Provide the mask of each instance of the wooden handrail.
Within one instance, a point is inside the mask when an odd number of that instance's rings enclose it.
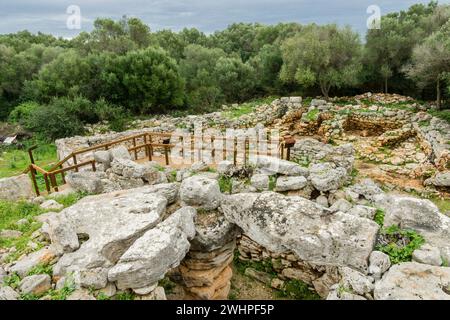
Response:
[[[169,165],[169,150],[180,144],[168,143],[157,143],[159,138],[170,138],[168,142],[176,140],[183,146],[181,150],[184,155],[185,149],[190,149],[194,157],[195,144],[195,140],[199,140],[208,145],[210,142],[213,147],[203,146],[197,152],[210,151],[214,155],[216,151],[223,150],[225,160],[225,146],[227,142],[231,142],[233,146],[233,162],[236,164],[240,146],[243,144],[244,163],[247,163],[247,158],[256,151],[250,151],[249,144],[271,144],[277,143],[282,152],[278,154],[283,158],[284,138],[280,138],[275,140],[259,140],[259,137],[232,137],[232,138],[220,136],[208,135],[201,136],[162,132],[146,132],[125,137],[109,142],[103,143],[83,149],[79,149],[72,152],[63,159],[51,167],[48,171],[32,163],[23,173],[31,173],[32,179],[36,190],[36,194],[39,195],[39,189],[37,183],[36,176],[37,172],[43,175],[47,192],[51,193],[51,188],[58,192],[58,187],[56,179],[56,175],[61,174],[63,183],[65,183],[64,173],[73,170],[77,172],[79,168],[89,165],[91,165],[94,172],[96,169],[96,161],[93,159],[77,163],[77,155],[97,150],[108,150],[110,147],[121,143],[128,142],[133,145],[126,150],[135,153],[135,160],[138,160],[138,150],[145,149],[145,155],[151,162],[154,148],[164,148],[164,154],[166,165]],[[73,158],[73,165],[66,167],[62,166]],[[214,142],[221,141],[222,146],[215,147]],[[143,144],[137,144],[137,139],[142,138]],[[185,147],[186,143],[190,143],[190,147]],[[268,154],[272,154],[274,150],[270,150]],[[260,154],[257,150],[256,154]],[[289,149],[287,155],[289,156]]]

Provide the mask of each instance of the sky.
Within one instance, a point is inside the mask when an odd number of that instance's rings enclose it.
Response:
[[[366,21],[372,13],[367,13],[367,8],[371,5],[377,5],[380,9],[382,15],[392,12],[406,9],[410,6],[417,3],[426,3],[430,1],[409,0],[269,0],[146,0],[21,0],[0,0],[0,34],[11,33],[26,29],[34,33],[39,31],[67,38],[72,38],[82,31],[88,31],[92,30],[94,20],[98,17],[106,17],[118,19],[125,15],[139,18],[149,25],[152,30],[171,29],[177,32],[185,27],[194,27],[206,33],[211,33],[225,28],[230,24],[236,22],[257,22],[267,24],[275,24],[281,22],[296,22],[304,24],[314,22],[319,24],[334,23],[341,25],[349,25],[363,36],[367,30]],[[71,17],[66,11],[70,5],[78,6],[81,12],[80,29],[68,29],[66,20]],[[442,0],[438,3],[450,3],[450,0]]]

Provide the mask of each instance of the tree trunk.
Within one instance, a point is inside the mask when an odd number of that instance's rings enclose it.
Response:
[[[330,100],[329,99],[329,89],[327,85],[325,84],[320,84],[321,91],[326,101]]]
[[[385,93],[388,93],[388,79],[389,78],[385,77],[385,82],[384,83],[385,91],[384,89]]]
[[[440,110],[441,108],[441,100],[440,83],[440,79],[438,76],[436,87],[436,93],[437,97],[436,100],[437,106],[437,110]]]

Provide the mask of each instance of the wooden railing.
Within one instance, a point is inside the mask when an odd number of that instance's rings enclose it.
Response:
[[[134,160],[139,160],[139,156],[143,149],[146,158],[151,162],[154,158],[154,153],[155,149],[163,150],[165,164],[170,165],[169,151],[176,146],[180,146],[180,153],[183,157],[186,151],[190,151],[194,160],[194,152],[210,152],[214,160],[217,151],[222,151],[223,157],[224,161],[231,152],[233,155],[233,161],[235,165],[238,163],[238,142],[242,142],[238,137],[229,138],[218,136],[197,136],[191,135],[187,136],[171,133],[147,132],[126,137],[120,139],[73,151],[57,163],[47,170],[44,169],[35,164],[32,151],[38,146],[33,147],[28,150],[31,163],[25,173],[29,173],[37,196],[41,194],[37,178],[39,174],[43,176],[46,191],[49,195],[52,191],[59,191],[59,186],[66,184],[65,173],[71,171],[77,172],[84,167],[90,167],[91,170],[96,171],[96,162],[94,159],[82,160],[81,157],[87,153],[103,150],[107,150],[126,143],[131,146],[127,148],[130,153],[134,155]],[[278,145],[276,153],[268,155],[289,159],[292,145],[292,138],[286,136],[285,138],[276,140]],[[242,159],[244,165],[248,163],[249,155],[254,154],[259,155],[259,150],[253,151],[249,148],[250,143],[273,143],[273,141],[265,140],[251,139],[247,137],[243,141],[242,153]],[[200,139],[203,142],[208,141],[212,147],[202,147],[200,150],[195,148],[195,141]],[[222,141],[222,150],[215,148],[215,141]],[[170,141],[176,141],[180,144],[171,144]],[[58,176],[61,176],[61,184],[58,183]],[[232,151],[229,150],[229,144],[232,144]],[[187,141],[188,147],[185,147]]]

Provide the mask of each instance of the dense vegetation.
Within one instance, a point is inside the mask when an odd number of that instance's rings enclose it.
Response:
[[[383,16],[380,30],[369,30],[364,43],[357,33],[348,27],[342,28],[332,25],[302,25],[295,23],[283,23],[272,25],[237,23],[224,30],[207,35],[195,29],[185,29],[177,33],[167,30],[152,32],[140,19],[123,17],[119,22],[108,19],[96,19],[92,33],[84,32],[69,40],[39,33],[34,35],[26,31],[0,36],[0,121],[18,122],[27,129],[50,139],[83,133],[84,124],[107,120],[116,129],[121,129],[126,117],[182,110],[197,112],[212,110],[224,103],[233,103],[264,96],[293,94],[330,96],[368,91],[393,91],[423,99],[435,99],[439,108],[442,101],[448,100],[450,88],[450,6],[432,2],[427,5],[414,5],[408,10]]]

